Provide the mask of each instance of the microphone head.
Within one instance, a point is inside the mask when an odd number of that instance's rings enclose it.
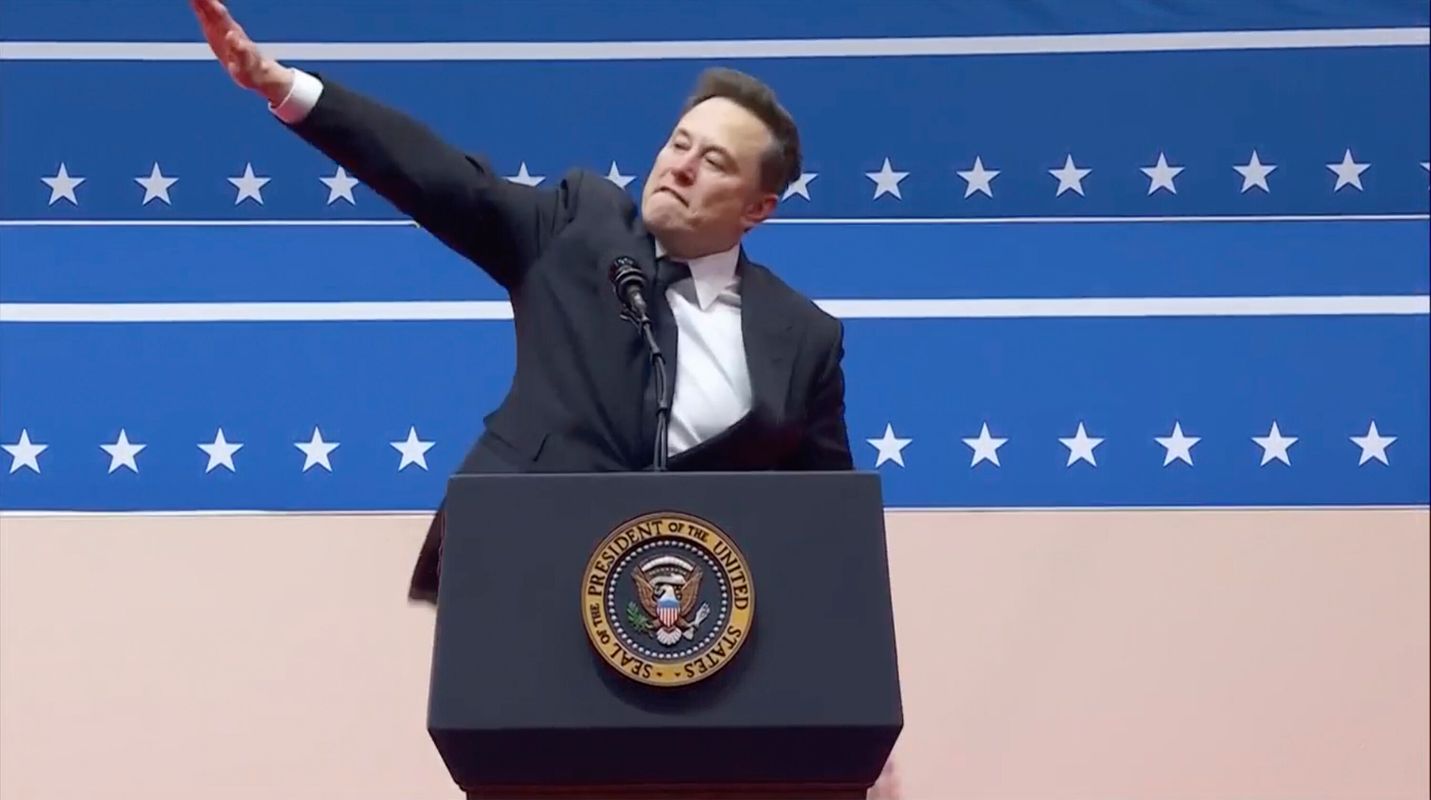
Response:
[[[633,286],[645,289],[646,280],[635,260],[629,256],[621,255],[612,259],[609,268],[609,279],[613,284],[619,294],[624,294],[627,289]]]
[[[622,317],[634,322],[643,323],[647,318],[647,309],[643,294],[646,288],[647,280],[634,259],[625,255],[618,255],[611,260],[609,268],[609,277],[615,292],[623,307]]]

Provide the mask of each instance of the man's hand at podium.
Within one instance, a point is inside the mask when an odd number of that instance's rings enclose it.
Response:
[[[255,91],[267,98],[271,105],[278,105],[288,96],[294,81],[294,72],[263,53],[233,18],[220,0],[190,0],[209,46],[232,79],[241,87]]]

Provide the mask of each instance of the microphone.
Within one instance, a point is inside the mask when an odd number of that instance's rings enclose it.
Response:
[[[643,293],[647,286],[647,280],[634,259],[624,254],[613,258],[607,274],[622,305],[621,317],[634,325],[641,332],[647,348],[654,375],[657,404],[653,464],[656,471],[667,470],[668,448],[667,441],[671,403],[665,366],[665,358],[655,336]]]
[[[643,292],[646,287],[646,279],[633,258],[622,255],[613,259],[609,268],[609,278],[623,306],[623,317],[639,326],[650,324]]]

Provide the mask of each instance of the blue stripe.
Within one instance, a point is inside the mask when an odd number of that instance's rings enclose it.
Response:
[[[815,217],[1423,213],[1431,209],[1428,173],[1428,48],[1060,56],[1055,70],[1044,56],[959,59],[930,58],[739,63],[772,82],[800,122],[812,199],[794,198],[782,205],[782,214]],[[234,87],[215,64],[9,64],[3,67],[9,113],[0,118],[3,149],[0,212],[5,218],[291,218],[396,216],[363,186],[354,205],[328,203],[328,190],[317,179],[335,168],[266,113],[261,100]],[[684,62],[340,64],[332,67],[335,78],[409,111],[456,145],[489,155],[501,174],[513,175],[522,160],[551,184],[571,165],[605,171],[614,159],[638,188],[699,66]],[[143,191],[134,181],[156,162],[179,181],[171,190],[172,207],[156,201],[141,207]],[[239,175],[249,161],[272,182],[264,188],[264,204],[233,205],[237,194],[226,178]],[[51,200],[41,176],[53,175],[61,162],[88,182],[78,188],[79,207]],[[976,155],[1001,174],[992,182],[993,196],[964,197],[965,184],[955,171],[970,169]],[[1371,166],[1361,177],[1363,188],[1334,191],[1335,177],[1327,167],[1348,151]],[[1245,191],[1233,165],[1246,164],[1255,148],[1262,162],[1276,165],[1267,191]],[[1177,193],[1148,194],[1147,168],[1165,152],[1171,165],[1186,167],[1175,181]],[[1094,170],[1083,182],[1085,195],[1055,193],[1059,183],[1050,174],[1071,153],[1077,165]],[[896,170],[912,173],[899,185],[904,199],[874,196],[875,185],[864,173],[878,170],[887,156]]]
[[[1065,320],[1005,321],[855,321],[848,324],[849,423],[858,466],[873,467],[875,450],[864,440],[880,436],[887,422],[913,442],[904,452],[906,467],[883,465],[887,502],[905,506],[1420,504],[1428,503],[1428,320],[1416,319]],[[510,327],[447,323],[395,325],[7,326],[0,370],[0,442],[15,443],[22,427],[49,449],[40,455],[42,473],[0,471],[0,503],[6,508],[147,509],[217,508],[364,509],[431,507],[487,413],[500,398],[512,370]],[[409,425],[437,444],[427,453],[431,471],[396,471],[399,455],[387,442],[405,439]],[[121,427],[149,447],[137,457],[141,472],[106,472],[110,459],[98,445],[114,441]],[[221,425],[228,440],[246,443],[234,459],[239,471],[203,473],[207,458],[195,445],[210,441]],[[334,472],[300,471],[304,456],[292,443],[309,439],[315,425],[340,447],[331,454]],[[1265,435],[1274,419],[1284,434],[1301,438],[1289,451],[1293,465],[1259,466],[1261,451],[1250,437]],[[1175,421],[1202,441],[1192,449],[1195,466],[1162,464],[1163,451],[1153,437],[1169,435]],[[1099,467],[1065,466],[1068,452],[1057,439],[1071,436],[1082,420],[1090,436],[1107,438],[1095,451]],[[1382,434],[1399,437],[1387,451],[1391,465],[1357,463],[1360,451],[1348,438],[1364,434],[1373,418]],[[971,450],[961,442],[987,422],[993,436],[1010,438],[998,452],[1002,465],[970,467]]]
[[[748,252],[805,293],[818,298],[907,298],[1428,294],[1428,221],[1394,222],[1197,222],[1078,224],[812,225],[766,226],[748,239]],[[11,302],[133,302],[417,300],[501,300],[506,295],[476,267],[417,228],[9,228],[0,240],[0,300]]]
[[[234,14],[261,40],[548,40],[966,35],[1075,33],[1323,27],[1424,26],[1428,22],[1427,4],[1408,0],[1360,0],[1354,4],[1323,0],[1295,4],[1201,3],[1194,11],[1161,3],[1081,0],[1074,14],[1059,0],[939,3],[925,2],[871,3],[860,0],[784,0],[778,4],[755,0],[727,0],[717,12],[699,0],[674,0],[638,4],[544,0],[536,17],[530,3],[501,0],[450,2],[419,0],[396,7],[386,0],[346,0],[342,3],[293,3],[280,0],[248,0],[232,4]],[[79,0],[8,0],[0,9],[5,39],[84,40],[193,40],[199,35],[188,3],[156,0],[96,3]]]

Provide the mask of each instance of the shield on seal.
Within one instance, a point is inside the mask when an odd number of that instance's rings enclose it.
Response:
[[[664,627],[670,628],[675,625],[679,615],[680,602],[671,586],[667,586],[657,601],[657,616]]]

